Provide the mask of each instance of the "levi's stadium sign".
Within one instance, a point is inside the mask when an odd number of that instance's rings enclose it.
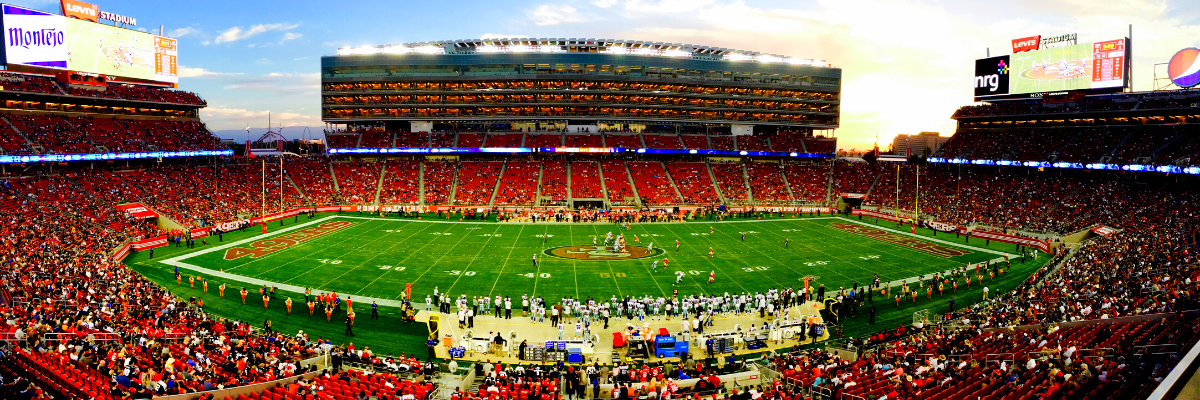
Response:
[[[1050,36],[1044,37],[1040,35],[1021,38],[1012,40],[1012,53],[1017,53],[1037,50],[1048,45],[1062,43],[1066,43],[1077,44],[1077,33],[1055,36]]]
[[[115,23],[136,26],[136,18],[116,14],[104,11],[100,11],[97,5],[92,4],[76,0],[61,0],[62,12],[64,16],[98,23],[101,20],[109,20]]]
[[[1012,40],[1012,53],[1017,53],[1027,51],[1038,50],[1040,47],[1041,35],[1028,37]]]

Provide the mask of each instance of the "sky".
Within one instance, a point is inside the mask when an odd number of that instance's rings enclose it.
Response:
[[[1195,0],[1078,0],[936,1],[872,0],[732,1],[717,0],[396,1],[178,1],[168,2],[95,0],[100,10],[137,18],[138,28],[157,32],[161,24],[167,36],[179,38],[180,89],[195,92],[209,102],[200,114],[203,121],[221,136],[243,139],[245,134],[231,135],[249,126],[261,131],[267,127],[267,112],[288,138],[303,137],[303,126],[317,139],[320,131],[319,59],[343,47],[471,38],[535,37],[604,38],[704,45],[824,60],[843,70],[841,128],[835,131],[841,149],[865,149],[877,142],[885,149],[895,135],[934,131],[948,137],[955,130],[951,114],[960,106],[971,104],[974,59],[1011,52],[1011,39],[1036,35],[1051,36],[1077,32],[1080,43],[1122,38],[1133,24],[1133,86],[1136,91],[1152,90],[1155,64],[1166,63],[1175,52],[1186,47],[1200,47],[1200,7]],[[61,10],[58,0],[7,0],[12,4],[53,12]]]

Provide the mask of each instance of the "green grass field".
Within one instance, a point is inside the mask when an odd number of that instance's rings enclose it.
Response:
[[[1010,94],[1018,94],[1087,89],[1091,89],[1091,81],[1093,50],[1090,42],[1085,44],[1064,46],[1014,54],[1010,58],[1012,64],[1011,69]],[[1061,61],[1065,61],[1079,67],[1082,75],[1073,74],[1063,77],[1057,72]],[[1045,63],[1048,71],[1043,71],[1040,67]]]
[[[996,243],[986,247],[978,239],[967,245],[944,233],[930,239],[933,231],[921,230],[914,241],[907,230],[896,230],[894,225],[831,217],[635,225],[628,232],[613,224],[511,224],[458,222],[325,215],[274,226],[265,236],[255,232],[227,234],[223,244],[213,238],[199,249],[159,248],[153,260],[143,251],[126,259],[133,267],[184,297],[201,296],[199,287],[176,286],[172,270],[178,265],[185,276],[197,274],[211,281],[206,307],[216,314],[255,323],[273,317],[276,328],[291,331],[298,329],[328,337],[339,337],[345,325],[308,316],[300,292],[309,287],[351,296],[360,304],[379,299],[384,319],[377,322],[364,321],[369,310],[357,307],[359,340],[395,352],[421,352],[425,328],[395,322],[392,306],[411,282],[414,302],[422,303],[435,287],[455,295],[541,296],[553,303],[564,297],[607,299],[612,296],[670,295],[676,287],[682,295],[763,291],[771,288],[802,287],[805,275],[830,289],[868,283],[876,272],[884,282],[911,278],[1016,253],[1013,245]],[[544,251],[565,246],[585,246],[566,255],[592,258],[592,236],[603,238],[608,231],[625,234],[633,247],[632,235],[638,235],[643,248],[653,241],[656,252],[632,251],[650,257],[612,260],[606,252],[598,252],[600,259],[557,258]],[[909,323],[914,310],[947,307],[936,295],[931,303],[922,297],[916,306],[905,302],[902,307],[877,299],[879,325],[895,328],[896,323]],[[1011,273],[997,279],[992,290],[1010,290],[1038,265],[1016,263]],[[254,288],[263,283],[280,287],[279,297],[264,310]],[[861,318],[846,324],[847,335],[877,330]],[[283,316],[283,298],[290,296],[297,302],[292,317]],[[218,283],[229,282],[225,300],[214,299]],[[241,306],[237,293],[242,286],[254,293]],[[960,307],[980,296],[963,293],[958,303]],[[684,271],[685,279],[674,287],[675,271]],[[716,283],[704,284],[710,271],[716,271]],[[651,272],[652,260],[659,260],[658,272]],[[710,246],[716,251],[714,259],[706,256]],[[539,266],[533,266],[532,255],[538,254]],[[674,247],[674,240],[682,242],[678,252]],[[873,238],[846,229],[869,233]]]
[[[68,18],[66,24],[67,33],[71,39],[68,44],[70,48],[70,68],[74,70],[89,71],[95,73],[149,79],[153,79],[155,71],[155,46],[152,35],[143,32]]]

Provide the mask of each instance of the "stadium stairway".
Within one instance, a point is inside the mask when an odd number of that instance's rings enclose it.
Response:
[[[880,173],[876,175],[876,176],[870,187],[868,189],[864,195],[864,198],[870,198],[870,195],[874,189],[879,183],[880,182],[883,175],[884,174]]]
[[[459,176],[459,172],[461,168],[461,164],[455,163],[453,171],[453,175],[451,178],[451,186],[448,199],[447,197],[447,204],[453,204],[456,197]]]
[[[779,173],[785,189],[788,195],[788,198],[795,202],[796,198],[793,192],[790,184],[787,178],[787,174],[781,169]]]
[[[542,181],[544,166],[542,163],[538,163],[538,169],[534,189],[534,196],[532,204],[534,206],[541,206],[542,201],[541,197],[542,187]]]
[[[424,207],[425,205],[425,165],[423,161],[418,161],[418,191],[419,196],[418,205]]]
[[[683,196],[665,163],[659,162],[660,166],[663,170],[666,181],[670,184],[676,195],[676,198],[680,201],[684,200]]]
[[[572,175],[572,171],[571,166],[572,162],[566,160],[565,164],[566,176],[566,191],[567,189],[566,200],[568,205],[573,207],[573,196]]]
[[[314,204],[311,198],[309,198],[305,192],[301,190],[299,184],[298,186],[289,174],[284,174],[287,181],[296,191],[298,193],[310,204]]]
[[[501,179],[497,179],[493,187],[493,192],[489,200],[488,205],[491,208],[495,203],[496,198],[501,188],[500,187],[501,183],[503,180],[504,174],[507,169],[508,161],[506,160],[502,162],[499,173],[497,175]],[[522,144],[524,139],[524,135],[522,135]]]
[[[383,187],[384,179],[386,172],[386,163],[380,162],[380,169],[379,176],[375,193],[374,199],[372,203],[373,206],[379,206],[380,197]]]
[[[635,200],[636,205],[640,208],[643,206],[642,199],[638,192],[637,186],[635,181],[630,170],[629,171],[628,163],[622,162],[621,166],[625,173],[626,178],[627,178]],[[642,135],[638,134],[638,140],[641,141],[641,136]]]
[[[746,169],[746,166],[744,162],[739,162],[739,166],[741,171],[742,176],[743,184],[746,187],[747,201],[752,202],[754,201],[753,191],[750,184],[749,175]]]
[[[325,163],[329,171],[333,192],[340,195],[341,191],[339,187],[336,174],[334,170],[332,162],[327,162]]]
[[[705,166],[717,195],[722,203],[723,204],[729,204],[722,190],[714,173],[709,160],[705,158]]]
[[[22,132],[6,117],[0,117],[3,121],[4,125],[0,127],[0,145],[7,154],[27,154],[31,152],[35,152],[40,153],[42,150]]]
[[[826,194],[824,204],[829,204],[834,203],[833,182],[834,177],[833,172],[833,168],[830,168],[826,178]]]

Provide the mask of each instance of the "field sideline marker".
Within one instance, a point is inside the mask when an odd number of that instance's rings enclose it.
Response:
[[[264,239],[264,235],[260,235],[211,248],[170,258],[159,262],[166,265],[185,268],[205,274],[250,284],[273,286],[283,290],[301,293],[305,291],[304,287],[264,280],[215,270],[183,262],[182,260]],[[961,248],[1004,256],[1008,258],[1015,257],[1014,254],[947,241],[883,227],[841,217],[818,217],[801,219],[799,221],[821,219],[836,219],[911,237]],[[361,219],[366,220],[381,220],[377,218],[350,216],[329,216],[317,220],[277,230],[265,237],[270,237],[337,218]],[[374,301],[384,306],[399,307],[403,302],[387,299],[360,296],[361,301]],[[780,219],[778,220],[727,221],[713,223],[733,223],[779,221],[797,221],[793,220]],[[461,224],[466,222],[448,221],[419,221],[408,222],[419,222]],[[314,293],[318,294],[327,292],[314,288]]]
[[[260,240],[266,237],[272,237],[278,234],[306,227],[336,218],[348,218],[341,216],[330,216],[309,222],[277,230],[270,235],[260,235],[192,253],[177,256],[160,262],[167,265],[185,268],[205,274],[248,284],[272,286],[282,290],[300,293],[304,293],[304,287],[253,278],[221,271],[217,271],[180,261],[193,257]],[[380,306],[400,307],[404,302],[394,300],[361,296],[358,302],[377,302]],[[328,291],[314,289],[312,294],[321,294]],[[364,220],[373,218],[360,218]]]

